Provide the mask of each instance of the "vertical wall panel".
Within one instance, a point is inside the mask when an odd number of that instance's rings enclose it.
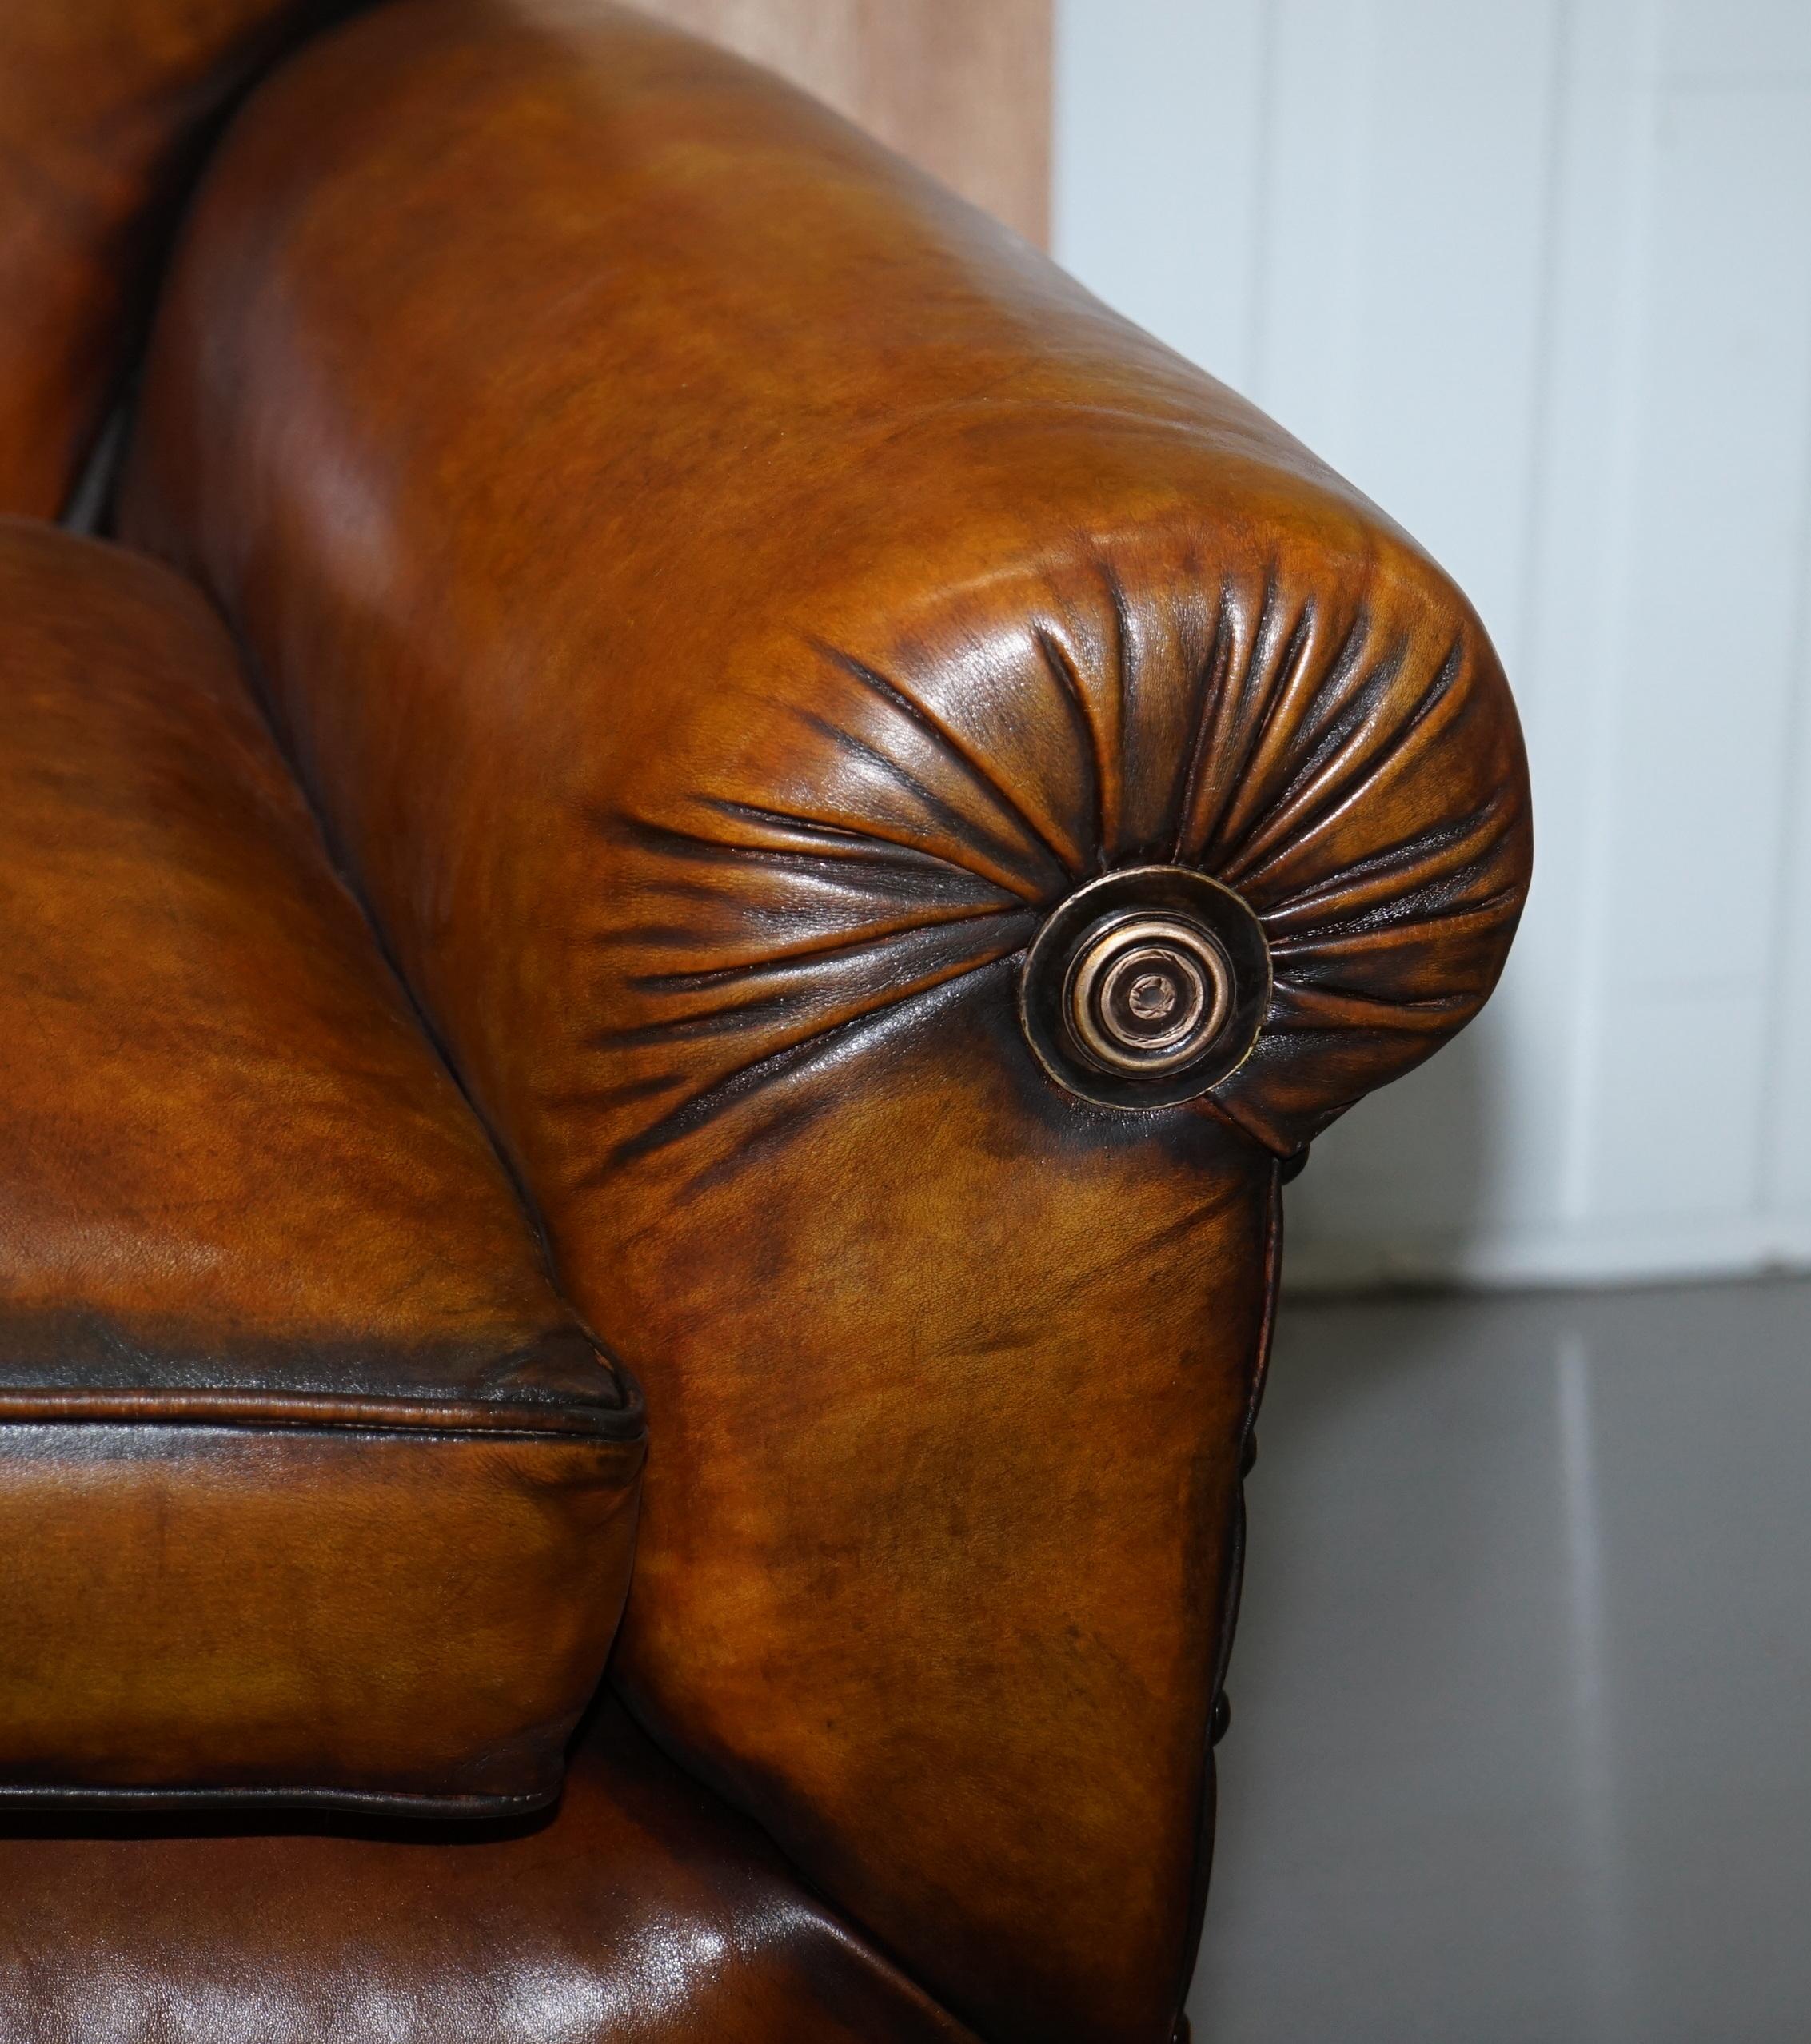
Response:
[[[1669,84],[1776,86],[1811,85],[1811,11],[1799,0],[1676,0],[1665,10],[1660,57],[1663,75]]]
[[[1370,141],[1377,112],[1371,32],[1373,7],[1365,0],[1278,0],[1259,10],[1263,64],[1251,357],[1245,388],[1260,403],[1286,416],[1294,430],[1324,452],[1354,439],[1367,309],[1373,302],[1363,267],[1374,170]]]
[[[1793,733],[1781,763],[1788,785],[1785,871],[1775,946],[1778,966],[1766,1068],[1778,1075],[1762,1133],[1764,1173],[1760,1207],[1764,1217],[1811,1214],[1811,572],[1801,588],[1793,659]],[[1811,455],[1807,455],[1805,490],[1800,523],[1801,560],[1811,562]],[[1777,1239],[1764,1245],[1775,1257],[1811,1253],[1811,1243]]]
[[[1638,377],[1641,423],[1628,582],[1631,623],[1618,690],[1617,749],[1602,797],[1614,822],[1606,955],[1608,1024],[1597,1047],[1598,1146],[1590,1180],[1593,1209],[1611,1216],[1731,1214],[1757,1200],[1763,1120],[1780,1076],[1766,1070],[1767,1007],[1775,998],[1788,791],[1781,769],[1792,719],[1811,321],[1811,262],[1804,253],[1811,183],[1811,107],[1801,93],[1662,79],[1654,92],[1650,255]]]
[[[1530,476],[1536,450],[1544,294],[1543,200],[1553,150],[1555,6],[1534,0],[1514,14],[1431,0],[1278,0],[1274,209],[1267,231],[1272,299],[1255,395],[1436,549],[1472,594],[1512,671],[1521,664]],[[1530,1122],[1516,1102],[1540,1078],[1512,1072],[1513,1039],[1494,1010],[1473,1035],[1326,1139],[1293,1201],[1292,1234],[1307,1251],[1318,1241],[1345,1252],[1342,1216],[1366,1216],[1359,1255],[1390,1254],[1436,1225],[1454,1243],[1498,1228],[1527,1198],[1528,1161],[1519,1153]]]
[[[1133,7],[1073,6],[1059,21],[1055,91],[1055,208],[1068,241],[1091,252],[1083,280],[1119,309],[1227,382],[1247,383],[1252,367],[1251,316],[1262,202],[1255,187],[1263,106],[1264,23],[1261,9],[1247,0],[1145,0]]]
[[[1392,1275],[1589,1279],[1811,1257],[1811,8],[1783,0],[1223,0],[1199,9],[1141,0],[1059,0],[1057,253],[1095,286],[1257,398],[1416,531],[1473,593],[1518,685],[1535,772],[1537,885],[1516,960],[1485,1021],[1432,1066],[1366,1103],[1323,1141],[1290,1210],[1294,1271],[1313,1282],[1359,1282]],[[1195,79],[1214,147],[1142,114],[1185,102]],[[1147,213],[1138,234],[1108,237],[1099,193],[1123,220],[1143,185]],[[1201,277],[1226,280],[1220,312],[1203,302]],[[1248,106],[1223,108],[1215,85],[1251,94]],[[1157,273],[1197,280],[1187,304]]]

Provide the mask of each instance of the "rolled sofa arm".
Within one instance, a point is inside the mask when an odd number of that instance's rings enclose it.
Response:
[[[261,667],[273,713],[405,976],[539,1208],[566,1285],[645,1385],[652,1441],[638,1571],[615,1679],[656,1735],[766,1824],[802,1869],[979,2034],[998,2039],[1162,2040],[1181,2006],[1206,1875],[1213,1712],[1235,1596],[1239,1487],[1275,1285],[1279,1164],[1362,1092],[1419,1062],[1477,1010],[1501,968],[1528,873],[1527,787],[1514,711],[1487,639],[1460,596],[1403,535],[1269,421],[1106,310],[1025,246],[772,78],[624,12],[568,0],[401,0],[292,63],[241,116],[205,185],[159,321],[122,514],[126,530],[207,582]]]

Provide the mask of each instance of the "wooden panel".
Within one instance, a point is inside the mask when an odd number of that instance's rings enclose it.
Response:
[[[1051,78],[1051,0],[640,0],[644,10],[709,37],[788,76],[1039,245],[1047,239]]]

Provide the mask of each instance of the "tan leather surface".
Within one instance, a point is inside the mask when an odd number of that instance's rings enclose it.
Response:
[[[419,1827],[341,1836],[305,1828],[235,1835],[222,1824],[185,1836],[115,1825],[71,1835],[0,1819],[0,2044],[973,2044],[798,1884],[765,1839],[685,1779],[615,1711],[604,1713],[575,1755],[560,1809],[529,1827]]]
[[[152,285],[178,205],[224,105],[287,39],[345,8],[341,0],[11,0],[0,12],[0,511],[54,514],[66,497],[138,342]]]
[[[0,1795],[175,1790],[544,1799],[556,1786],[562,1743],[600,1675],[628,1581],[641,1438],[636,1397],[556,1295],[505,1173],[390,974],[244,688],[224,632],[193,591],[142,558],[18,519],[0,523],[0,892],[8,941],[0,955]]]
[[[1107,312],[1012,239],[775,82],[665,32],[579,0],[407,0],[300,57],[249,110],[208,181],[156,339],[124,520],[213,587],[257,654],[281,726],[409,979],[541,1205],[564,1281],[646,1383],[656,1451],[619,1679],[637,1708],[953,2009],[996,2038],[1164,2039],[1181,2001],[1202,1878],[1206,1732],[1229,1608],[1239,1461],[1261,1365],[1274,1245],[1274,1161],[1462,1024],[1496,978],[1526,879],[1526,783],[1512,707],[1476,619],[1412,543],[1269,422]],[[1042,1075],[1015,1014],[1019,961],[1043,917],[1092,874],[1154,860],[1205,869],[1242,893],[1270,938],[1276,991],[1256,1053],[1210,1100],[1150,1114],[1090,1107]]]

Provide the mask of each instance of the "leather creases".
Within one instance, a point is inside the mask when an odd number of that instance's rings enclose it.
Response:
[[[1354,594],[1313,592],[1277,573],[1131,581],[1103,557],[1088,575],[1027,592],[1023,620],[1007,627],[959,614],[927,639],[859,651],[816,641],[798,651],[799,684],[740,692],[736,708],[756,735],[741,751],[784,763],[764,785],[746,771],[715,776],[657,809],[637,803],[602,815],[636,910],[607,936],[617,976],[607,1044],[623,1074],[619,1156],[632,1156],[700,1126],[724,1105],[884,1024],[900,1025],[951,981],[1002,959],[1020,961],[1040,924],[1077,889],[1119,869],[1161,863],[1205,875],[1233,891],[1257,918],[1272,969],[1255,1054],[1214,1090],[1213,1105],[1282,1155],[1297,1150],[1366,1090],[1416,1065],[1474,1014],[1494,983],[1521,906],[1528,817],[1514,722],[1488,642],[1462,619],[1427,620],[1427,592],[1381,572]]]

